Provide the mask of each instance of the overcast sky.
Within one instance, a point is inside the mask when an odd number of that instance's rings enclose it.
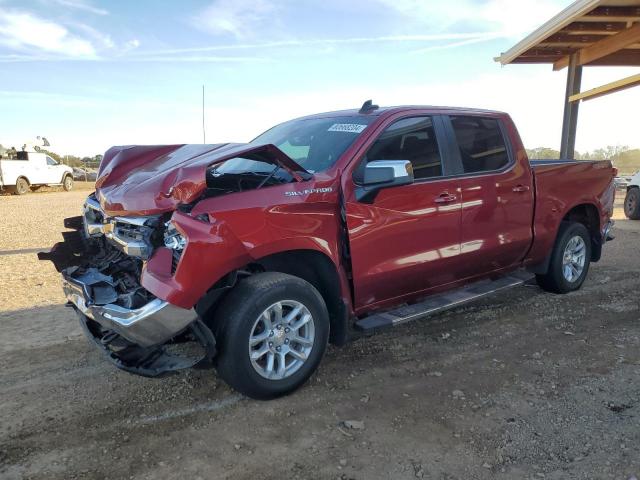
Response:
[[[566,72],[552,72],[551,66],[501,66],[492,59],[572,2],[565,0],[458,0],[446,2],[419,0],[232,0],[196,1],[0,0],[0,144],[17,144],[41,135],[47,136],[58,153],[94,155],[115,144],[202,143],[201,88],[206,85],[206,130],[208,143],[249,140],[273,124],[301,115],[360,106],[369,97],[381,105],[416,104],[467,106],[506,110],[515,118],[527,147],[547,146],[558,148]],[[617,144],[640,147],[637,123],[627,107],[640,104],[640,87],[581,105],[577,148],[582,151]],[[631,69],[585,68],[583,90],[630,74]]]

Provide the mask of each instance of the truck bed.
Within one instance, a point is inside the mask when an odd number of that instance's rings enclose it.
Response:
[[[551,159],[553,160],[529,160],[533,171],[536,202],[533,225],[534,231],[534,242],[528,256],[529,260],[542,258],[551,252],[559,225],[566,213],[578,205],[592,205],[594,218],[597,219],[599,229],[603,228],[612,212],[615,197],[614,170],[610,161]]]

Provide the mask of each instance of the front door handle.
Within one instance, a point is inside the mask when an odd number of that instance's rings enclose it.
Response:
[[[442,193],[442,194],[435,198],[435,203],[443,204],[444,203],[450,203],[456,201],[457,197],[456,195],[450,194],[447,192]]]
[[[530,189],[530,187],[526,185],[518,185],[514,187],[513,187],[512,191],[517,193],[528,192]]]

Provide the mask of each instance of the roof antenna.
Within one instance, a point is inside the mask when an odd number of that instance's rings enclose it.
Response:
[[[373,104],[371,99],[370,99],[366,101],[365,101],[359,111],[359,113],[364,114],[369,113],[375,110],[379,109],[379,106]]]

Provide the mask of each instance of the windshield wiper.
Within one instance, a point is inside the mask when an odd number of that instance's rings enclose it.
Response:
[[[257,189],[259,189],[263,187],[275,174],[278,170],[282,169],[283,168],[278,165],[275,166],[275,167],[263,181],[258,185]]]

